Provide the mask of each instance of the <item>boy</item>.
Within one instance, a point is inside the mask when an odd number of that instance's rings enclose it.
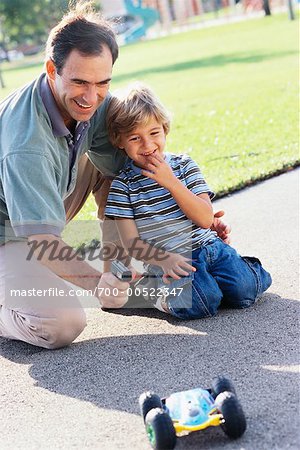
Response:
[[[211,200],[213,194],[208,187],[196,163],[189,156],[164,153],[166,139],[170,126],[170,122],[167,112],[149,88],[143,85],[135,85],[114,95],[110,103],[107,114],[108,131],[111,142],[125,152],[129,158],[127,164],[112,184],[105,213],[108,218],[117,219],[117,226],[124,246],[130,255],[149,264],[148,271],[159,279],[156,292],[146,292],[146,296],[158,296],[155,307],[176,317],[183,319],[194,319],[215,315],[220,305],[238,308],[250,307],[256,300],[271,284],[271,278],[256,258],[242,257],[231,247],[218,238],[215,232],[210,229],[213,219]]]

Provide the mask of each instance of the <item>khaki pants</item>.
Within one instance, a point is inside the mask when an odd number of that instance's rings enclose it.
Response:
[[[70,289],[70,285],[56,275],[32,257],[30,261],[26,260],[28,253],[28,245],[24,242],[10,242],[0,247],[0,337],[19,340],[38,346],[51,349],[58,348],[70,344],[83,330],[86,324],[86,317],[79,300]],[[83,155],[79,162],[79,167],[76,187],[71,196],[66,199],[65,204],[67,221],[71,220],[83,206],[90,193],[92,192],[98,206],[98,217],[103,219],[105,206],[110,185],[110,181],[104,179],[99,171],[92,165],[87,156]],[[41,296],[33,295],[42,292]],[[63,295],[54,296],[58,292]]]

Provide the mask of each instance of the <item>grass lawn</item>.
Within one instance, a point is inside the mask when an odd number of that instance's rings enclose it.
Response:
[[[141,80],[151,85],[173,114],[173,123],[168,142],[168,150],[177,153],[188,152],[199,164],[210,186],[220,195],[225,194],[278,171],[298,163],[298,21],[289,21],[286,14],[191,31],[155,40],[144,42],[121,48],[120,57],[115,66],[112,89],[122,86],[133,80]],[[32,79],[41,69],[42,65],[34,65],[26,68],[3,70],[3,76],[8,87],[0,92],[2,98],[14,88]],[[83,220],[94,218],[94,205],[92,198],[77,217]]]

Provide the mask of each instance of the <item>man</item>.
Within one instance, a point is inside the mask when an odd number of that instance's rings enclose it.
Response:
[[[109,185],[109,179],[124,165],[124,158],[119,150],[113,148],[106,137],[105,112],[109,100],[108,91],[114,63],[118,55],[118,47],[112,30],[93,10],[90,3],[80,3],[70,11],[50,33],[46,49],[45,73],[32,83],[17,91],[0,104],[0,245],[0,332],[0,336],[21,340],[39,346],[52,349],[68,345],[81,333],[86,324],[85,315],[78,299],[70,289],[68,281],[80,287],[94,292],[103,308],[121,308],[127,301],[127,283],[120,282],[109,272],[102,274],[81,259],[61,238],[61,233],[67,221],[71,220],[81,208],[90,193],[94,193],[98,208],[98,217],[102,218]],[[219,234],[227,234],[226,226],[216,219]],[[46,243],[43,254],[29,251]],[[60,257],[67,249],[68,261]]]

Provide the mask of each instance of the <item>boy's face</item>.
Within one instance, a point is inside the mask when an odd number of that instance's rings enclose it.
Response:
[[[136,165],[145,169],[148,162],[149,155],[157,154],[162,155],[165,147],[166,137],[164,129],[161,123],[157,122],[154,116],[144,125],[138,125],[134,130],[129,133],[121,133],[120,137],[119,146],[120,148],[125,150],[126,154],[134,161]]]

